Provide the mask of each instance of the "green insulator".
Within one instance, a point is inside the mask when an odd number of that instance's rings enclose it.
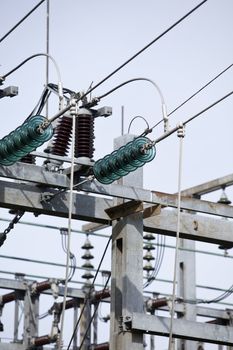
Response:
[[[118,179],[122,177],[123,176],[127,175],[129,172],[129,171],[122,169],[119,162],[119,158],[118,155],[122,147],[121,148],[112,152],[108,159],[109,167],[111,168],[112,172],[116,174],[118,177]]]
[[[0,164],[5,165],[9,165],[13,164],[20,159],[40,146],[51,138],[53,134],[53,129],[50,124],[42,133],[39,130],[39,126],[47,119],[42,116],[33,116],[16,129],[6,136],[0,141]]]
[[[150,148],[145,148],[144,149],[145,145],[151,144],[151,142],[148,138],[144,137],[139,137],[134,140],[133,145],[132,152],[134,152],[137,154],[135,162],[136,165],[138,161],[143,163],[143,165],[147,162],[149,162],[153,160],[156,154],[156,150],[154,146],[153,146]],[[134,161],[131,163],[134,164]]]
[[[156,152],[155,147],[148,138],[144,137],[139,137],[114,151],[110,154],[99,160],[94,164],[93,168],[93,172],[95,176],[98,181],[105,184],[109,184],[116,180],[117,180],[133,171],[142,166],[146,163],[154,159]]]
[[[111,179],[106,176],[107,172],[105,168],[103,166],[104,158],[100,159],[94,164],[93,171],[95,176],[98,181],[104,184],[109,184],[113,182]]]

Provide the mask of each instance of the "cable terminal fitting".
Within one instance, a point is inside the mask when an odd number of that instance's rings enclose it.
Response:
[[[75,115],[73,116],[77,115],[77,104],[75,100],[76,99],[72,99],[70,102],[70,107],[71,105],[70,109],[70,113],[72,116]]]
[[[177,135],[180,139],[181,137],[184,138],[185,134],[185,127],[181,121],[177,126],[178,127],[177,131]]]

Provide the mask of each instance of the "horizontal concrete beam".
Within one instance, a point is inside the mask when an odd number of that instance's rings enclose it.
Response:
[[[220,344],[224,345],[233,346],[233,327],[189,321],[181,319],[173,319],[173,337],[176,338],[191,340],[208,343]],[[148,334],[152,334],[169,337],[170,329],[170,318],[163,317],[151,315],[142,314],[138,313],[133,313],[131,320],[128,320],[128,326],[132,332],[140,332]]]

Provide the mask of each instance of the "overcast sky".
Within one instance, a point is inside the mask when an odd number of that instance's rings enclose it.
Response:
[[[50,53],[57,61],[61,74],[63,85],[76,91],[86,91],[92,82],[96,84],[117,67],[200,2],[191,0],[117,0],[82,1],[74,0],[50,0]],[[164,96],[168,112],[172,110],[226,67],[233,63],[232,23],[233,5],[232,0],[209,0],[199,9],[132,62],[94,91],[93,96],[101,95],[117,85],[131,78],[144,77],[151,79],[159,86]],[[232,131],[233,123],[232,115],[233,99],[230,97],[188,125],[184,142],[184,151],[182,185],[183,189],[232,173],[232,159],[231,152],[233,145]],[[157,91],[148,82],[134,82],[111,94],[100,102],[99,107],[106,105],[113,107],[113,115],[109,118],[96,120],[95,129],[95,161],[113,150],[113,139],[121,135],[121,106],[125,108],[125,119],[124,128],[126,132],[131,119],[137,115],[143,116],[151,126],[161,119],[161,101]],[[38,57],[28,63],[6,79],[4,86],[15,85],[19,87],[19,95],[14,98],[1,99],[1,124],[0,137],[3,137],[22,123],[37,103],[45,83],[45,57]],[[46,3],[44,3],[18,28],[0,44],[0,75],[4,74],[30,55],[46,51]],[[65,262],[65,257],[61,249],[60,236],[59,232],[18,225],[1,248],[1,254],[58,262]],[[144,167],[144,187],[153,190],[170,193],[177,193],[178,153],[178,138],[175,134],[157,145],[157,155],[154,161]],[[190,117],[232,90],[232,68],[171,117],[170,123],[171,127]],[[197,283],[219,287],[229,287],[232,283],[228,277],[232,267],[232,259],[212,258],[197,255]],[[1,20],[0,38],[39,1],[33,0],[2,0],[0,4]],[[63,270],[50,269],[41,265],[17,263],[2,258],[0,270],[25,272],[30,274],[59,276],[64,274]],[[173,257],[170,251],[166,251],[165,258],[159,277],[171,279],[173,271]],[[32,214],[27,214],[24,220],[65,226],[67,221],[42,216],[35,219]],[[82,265],[80,247],[84,240],[84,236],[74,235],[71,249],[77,256],[78,266]],[[95,268],[101,255],[105,240],[100,238],[94,242]],[[142,120],[136,120],[131,128],[132,133],[139,134],[146,128]],[[50,116],[54,115],[58,108],[57,97],[52,97],[49,107]],[[5,337],[11,337],[10,322],[5,308],[3,316],[6,327]],[[151,289],[171,293],[171,287],[159,283]],[[50,82],[57,83],[56,71],[51,63],[50,68]],[[162,134],[164,128],[160,126],[149,136],[153,139]],[[40,334],[49,333],[50,322],[43,324]],[[219,251],[215,245],[201,245],[207,250]],[[214,201],[218,200],[221,193],[219,192],[207,197]],[[1,209],[1,218],[9,218],[8,211]],[[110,269],[109,255],[103,266]],[[227,188],[227,193],[233,201],[233,191]],[[84,223],[74,222],[73,227],[77,229]],[[106,336],[100,335],[100,342],[106,340]],[[3,222],[0,226],[4,229],[7,223]],[[213,344],[207,349],[217,349]],[[70,337],[66,333],[66,341]],[[48,305],[54,301],[49,300]]]

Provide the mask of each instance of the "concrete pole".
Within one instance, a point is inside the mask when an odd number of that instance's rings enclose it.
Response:
[[[113,223],[112,254],[112,268],[111,297],[111,310],[110,343],[110,350],[127,350],[131,349],[138,350],[143,350],[143,334],[122,330],[122,317],[130,316],[134,312],[143,312],[143,224],[142,213],[133,213],[125,217],[117,220]],[[135,187],[142,187],[143,181],[142,167],[137,170],[118,181],[123,185],[127,185]],[[115,140],[114,147],[116,149],[133,139],[133,135],[125,135]],[[116,206],[123,203],[116,200]]]
[[[179,255],[179,262],[178,267],[179,271],[178,276],[178,296],[183,297],[181,298],[195,300],[196,298],[196,278],[195,255],[195,241],[180,239],[180,247],[187,249],[192,251],[180,250]],[[197,350],[198,346],[197,342],[185,340],[177,340],[177,350]],[[185,313],[183,317],[187,320],[196,321],[196,305],[190,304],[185,304]]]

